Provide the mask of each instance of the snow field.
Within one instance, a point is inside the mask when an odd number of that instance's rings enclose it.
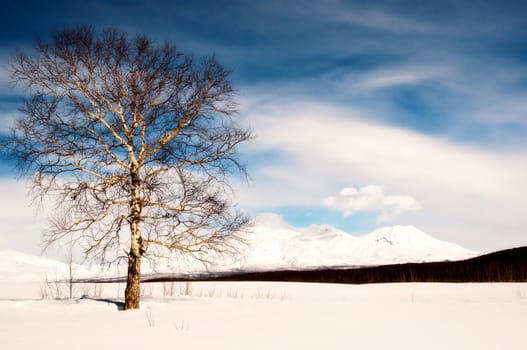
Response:
[[[113,349],[127,346],[164,349],[181,348],[206,349],[319,349],[324,347],[334,349],[527,349],[525,330],[527,322],[527,283],[481,284],[398,284],[352,285],[238,282],[143,283],[142,310],[119,312],[115,304],[87,298],[55,300],[40,300],[40,282],[4,280],[0,280],[0,337],[3,349]],[[122,297],[123,284],[103,284],[99,291],[98,299]]]

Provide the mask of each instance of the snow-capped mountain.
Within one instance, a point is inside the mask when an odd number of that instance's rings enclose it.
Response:
[[[412,226],[394,226],[381,228],[361,238],[364,242],[361,248],[365,257],[367,257],[373,261],[377,260],[383,263],[398,262],[424,262],[449,260],[451,261],[465,259],[479,255],[456,244],[439,240]]]
[[[304,228],[296,228],[285,223],[281,217],[275,214],[261,214],[253,220],[254,225],[249,236],[249,247],[239,267],[243,269],[258,268],[297,268],[326,266],[377,265],[394,263],[457,260],[473,257],[476,253],[463,248],[456,244],[438,240],[412,226],[399,226],[380,228],[364,236],[353,236],[328,225],[314,225]]]
[[[0,279],[19,280],[58,280],[68,278],[70,271],[70,266],[66,263],[44,257],[28,254],[16,251],[0,251]],[[89,266],[76,264],[72,264],[71,269],[71,273],[74,278],[87,278],[97,276],[105,276],[106,270],[100,266]],[[108,272],[110,276],[116,274],[113,272]]]
[[[354,236],[328,225],[312,225],[301,229],[289,225],[277,214],[261,214],[253,219],[253,224],[247,236],[248,246],[240,257],[223,259],[217,258],[211,266],[207,267],[193,259],[184,259],[180,256],[176,257],[161,258],[152,266],[151,261],[145,260],[142,272],[183,273],[208,271],[292,269],[327,267],[378,265],[409,262],[423,262],[466,259],[478,255],[453,243],[438,240],[412,226],[399,226],[380,228],[364,236]],[[0,278],[21,279],[67,278],[69,269],[68,264],[45,258],[12,251],[0,252]],[[75,278],[111,276],[123,275],[118,270],[106,271],[97,266],[89,266],[73,265]]]
[[[62,276],[66,275],[68,268],[67,264],[54,260],[15,251],[0,251],[0,278],[21,279],[43,278],[47,276],[51,278],[55,275]]]

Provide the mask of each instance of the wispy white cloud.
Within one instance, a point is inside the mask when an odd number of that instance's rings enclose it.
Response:
[[[413,197],[405,195],[386,195],[383,186],[368,185],[360,188],[348,187],[343,188],[337,196],[331,196],[327,197],[323,200],[323,204],[328,208],[335,209],[342,212],[345,217],[349,217],[358,212],[379,212],[377,219],[377,224],[388,223],[400,215],[406,212],[417,211],[421,209],[421,205]]]
[[[402,16],[393,12],[380,9],[355,7],[350,9],[339,8],[338,11],[333,11],[331,12],[333,20],[348,24],[374,29],[387,31],[391,33],[413,33],[428,34],[436,32],[437,28],[423,21],[421,21],[414,17],[406,16]]]
[[[388,87],[400,85],[409,85],[414,84],[422,80],[424,78],[415,74],[409,73],[400,73],[398,74],[392,74],[381,76],[371,78],[359,84],[360,86],[371,89]]]
[[[454,74],[454,67],[449,67],[443,64],[437,64],[429,63],[428,65],[404,64],[374,69],[359,73],[350,74],[344,77],[340,83],[341,87],[354,92],[366,91],[385,88],[394,87],[405,85],[416,85],[423,82],[430,81],[441,81],[450,79]]]

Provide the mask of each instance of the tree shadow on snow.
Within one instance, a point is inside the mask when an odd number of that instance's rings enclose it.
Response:
[[[118,310],[124,310],[125,303],[122,301],[114,300],[109,298],[105,298],[91,297],[87,295],[84,295],[79,298],[82,300],[88,300],[106,303],[108,304],[112,304],[117,306]]]

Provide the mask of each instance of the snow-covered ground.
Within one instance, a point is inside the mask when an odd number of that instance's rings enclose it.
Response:
[[[527,283],[475,284],[391,284],[355,285],[245,282],[189,282],[143,283],[141,310],[118,312],[118,304],[123,302],[124,284],[74,284],[73,298],[69,299],[69,285],[56,280],[68,274],[67,265],[55,261],[16,252],[1,252],[0,257],[0,333],[1,349],[34,350],[143,348],[154,349],[188,348],[197,349],[351,349],[527,349],[525,326],[527,322]],[[76,273],[86,276],[98,271],[75,265]]]
[[[143,297],[141,310],[121,312],[117,310],[117,306],[102,299],[120,300],[124,287],[119,284],[76,286],[80,290],[97,295],[93,298],[80,298],[57,300],[41,300],[40,290],[42,282],[4,279],[0,283],[0,336],[2,349],[32,350],[93,349],[237,349],[440,349],[527,349],[525,326],[527,322],[527,283],[491,284],[398,284],[352,285],[274,283],[218,283],[204,282],[143,284]]]
[[[123,302],[124,284],[74,284],[72,290],[73,298],[69,298],[69,284],[57,281],[68,277],[69,265],[53,260],[12,251],[0,252],[0,348],[9,350],[114,349],[128,348],[165,349],[179,348],[206,349],[405,349],[527,349],[527,339],[524,332],[527,323],[527,283],[475,284],[392,284],[358,285],[243,282],[192,282],[143,283],[141,310],[118,312],[118,305]],[[360,238],[350,236],[332,227],[314,226],[301,229],[291,227],[269,215],[256,223],[252,249],[242,267],[299,267],[320,264],[354,264],[429,260],[467,257],[475,254],[456,245],[439,241],[412,227],[384,228]],[[105,272],[96,267],[73,265],[73,273],[76,278],[112,275],[115,271]]]

